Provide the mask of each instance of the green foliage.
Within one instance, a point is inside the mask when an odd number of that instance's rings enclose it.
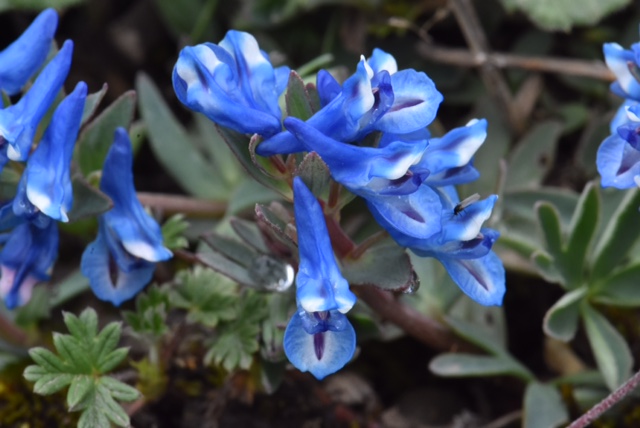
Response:
[[[568,413],[563,403],[562,398],[555,387],[536,382],[529,383],[525,392],[524,405],[524,417],[523,428],[552,428],[557,427],[565,423],[570,419]]]
[[[157,339],[167,333],[168,329],[166,322],[167,315],[171,306],[169,294],[165,288],[161,288],[154,284],[146,289],[145,293],[140,293],[136,299],[136,311],[122,311],[123,318],[136,335],[153,339]]]
[[[111,423],[124,427],[129,426],[129,417],[117,401],[132,401],[138,398],[140,394],[136,389],[113,378],[105,375],[119,365],[127,357],[128,348],[117,348],[121,332],[121,324],[113,321],[98,332],[98,318],[94,309],[88,308],[83,311],[79,317],[67,312],[64,313],[64,320],[70,334],[54,333],[53,340],[57,355],[47,349],[39,347],[30,349],[29,354],[36,364],[25,368],[24,377],[34,383],[34,392],[43,395],[49,395],[68,387],[67,402],[70,411],[82,411],[78,426],[84,428],[109,427]]]
[[[523,12],[539,26],[544,29],[549,30],[558,30],[569,31],[573,26],[580,25],[592,25],[596,23],[606,16],[631,3],[631,0],[612,0],[608,1],[594,0],[583,0],[578,5],[575,1],[569,0],[501,0],[502,4],[510,11],[519,10]]]
[[[176,214],[166,220],[162,227],[162,232],[164,245],[171,250],[181,249],[188,247],[188,240],[183,235],[185,231],[189,228],[189,223],[183,219],[186,217],[182,214]]]
[[[0,0],[0,12],[12,10],[34,10],[39,11],[47,8],[64,9],[62,8],[72,7],[83,3],[87,0]]]

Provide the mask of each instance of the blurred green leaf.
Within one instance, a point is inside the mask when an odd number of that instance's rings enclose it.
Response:
[[[154,0],[162,18],[174,35],[182,37],[191,33],[202,12],[203,7],[208,0],[182,0],[178,2],[174,0]],[[210,21],[214,17],[212,15],[208,17]],[[200,40],[194,40],[195,43]]]
[[[62,9],[78,5],[83,3],[87,0],[0,0],[0,12],[11,10],[22,10],[20,9],[40,11],[49,8]]]
[[[136,80],[136,86],[139,96],[139,107],[142,116],[147,125],[147,129],[150,145],[156,158],[165,169],[185,191],[196,197],[214,199],[226,199],[229,189],[219,178],[215,172],[215,167],[206,162],[195,143],[173,115],[156,86],[146,74],[138,73]]]
[[[552,120],[548,120],[537,124],[522,138],[509,156],[507,176],[505,184],[505,190],[533,188],[539,187],[543,179],[554,164],[556,149],[557,144],[562,132],[563,126],[561,122]]]
[[[582,287],[567,293],[550,308],[545,315],[543,323],[544,332],[549,336],[561,341],[566,342],[572,340],[576,333],[580,314],[580,305],[587,292],[586,287]]]
[[[287,115],[293,117],[300,119],[304,121],[308,120],[314,113],[309,95],[303,81],[300,77],[297,72],[292,70],[289,77],[288,84],[285,96]]]
[[[91,119],[97,110],[100,103],[104,97],[108,89],[108,84],[104,83],[101,89],[97,92],[87,95],[81,120],[81,124],[85,124],[89,119]]]
[[[508,11],[520,10],[526,14],[535,24],[544,29],[551,31],[560,30],[567,31],[576,25],[591,25],[595,24],[608,15],[630,4],[630,0],[612,0],[608,1],[594,0],[584,0],[578,4],[571,0],[500,0]]]
[[[512,191],[507,191],[503,194],[502,203],[505,212],[504,217],[508,215],[514,215],[533,220],[536,220],[536,212],[534,209],[536,202],[543,201],[551,203],[556,208],[561,219],[561,223],[569,223],[575,209],[579,195],[570,189],[544,186],[537,189],[527,189]]]
[[[556,265],[556,260],[549,254],[541,250],[536,250],[531,256],[531,260],[539,275],[546,281],[551,283],[564,284],[565,279],[562,274],[558,269]]]
[[[141,293],[136,298],[136,311],[122,311],[123,318],[136,335],[150,338],[154,340],[159,338],[169,331],[166,322],[167,315],[171,306],[169,294],[166,288],[161,288],[154,284]]]
[[[590,114],[588,108],[582,103],[576,102],[574,103],[569,103],[562,106],[558,109],[558,114],[562,117],[564,124],[563,134],[569,134],[585,126],[585,125],[589,119]]]
[[[69,222],[73,222],[90,217],[95,217],[107,211],[112,208],[113,203],[109,197],[97,188],[88,183],[79,173],[72,180],[72,184],[74,195],[74,202],[71,210],[68,214]]]
[[[552,204],[543,201],[536,204],[536,210],[541,231],[544,236],[546,245],[550,256],[557,260],[562,257],[563,245],[563,241],[561,223],[557,209]]]
[[[633,358],[626,342],[622,336],[611,324],[605,317],[585,302],[582,303],[581,310],[588,339],[598,367],[603,376],[606,383],[611,391],[617,388],[630,377],[633,363]]]
[[[208,162],[212,165],[215,173],[219,176],[218,180],[223,185],[229,187],[237,187],[238,183],[244,178],[244,171],[236,157],[230,149],[225,141],[217,130],[214,122],[201,113],[197,113],[193,116],[197,132],[197,136],[207,157]]]
[[[89,289],[89,281],[78,269],[60,281],[53,284],[53,291],[50,300],[51,307],[55,307],[60,305],[71,299],[81,293]]]
[[[521,378],[527,380],[531,379],[531,374],[518,363],[511,358],[506,356],[492,356],[458,353],[448,353],[439,355],[430,361],[429,368],[432,372],[440,376],[451,377],[513,375]]]
[[[95,171],[101,170],[108,151],[113,141],[116,128],[121,127],[128,129],[133,119],[136,99],[136,95],[135,91],[128,91],[123,94],[110,105],[99,115],[87,125],[80,135],[75,148],[74,159],[77,163],[85,177]]]
[[[50,300],[50,293],[48,289],[44,287],[37,287],[33,290],[31,298],[27,304],[17,309],[16,312],[15,323],[21,326],[27,326],[41,320],[50,318],[50,311],[51,307]]]
[[[183,219],[186,217],[182,214],[175,214],[164,222],[162,226],[162,233],[164,245],[171,250],[186,248],[189,244],[187,239],[183,235],[185,231],[189,228],[189,223]]]
[[[542,384],[537,382],[532,382],[527,385],[524,400],[524,413],[523,428],[554,428],[566,423],[569,419],[569,415],[562,398],[558,391],[554,386]]]
[[[295,176],[300,176],[308,188],[317,198],[326,199],[328,198],[331,179],[330,171],[320,156],[316,152],[312,152],[305,155],[304,159],[300,163],[294,173]]]
[[[635,264],[618,271],[607,277],[591,289],[591,297],[595,302],[618,306],[640,306],[640,289],[638,281],[640,277],[640,264]]]

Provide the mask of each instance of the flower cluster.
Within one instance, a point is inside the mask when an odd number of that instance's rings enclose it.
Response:
[[[70,172],[75,143],[81,126],[87,93],[87,86],[83,81],[55,107],[55,99],[62,89],[71,65],[73,42],[67,39],[53,58],[37,76],[27,92],[22,95],[17,103],[0,109],[0,168],[4,168],[10,160],[26,163],[14,198],[0,206],[0,230],[10,232],[3,235],[0,242],[4,245],[0,254],[0,292],[7,307],[12,308],[25,304],[30,298],[33,287],[37,282],[49,279],[49,273],[57,257],[59,237],[57,222],[68,222],[73,202],[73,191]],[[51,48],[58,21],[57,13],[52,9],[47,9],[40,14],[20,38],[0,53],[0,89],[11,95],[18,95],[26,84],[43,65]],[[158,226],[151,228],[144,212],[125,216],[118,214],[132,205],[130,190],[106,192],[114,201],[114,209],[102,217],[118,217],[117,221],[122,232],[119,236],[128,236],[135,249],[125,248],[135,256],[154,261],[171,256],[165,248],[161,256],[150,254],[150,250],[137,245],[134,236],[155,234],[155,240],[161,239]],[[125,167],[106,167],[105,177],[112,173],[111,180],[126,180],[126,167],[131,175],[131,165],[125,162]],[[98,266],[96,262],[90,269],[83,269],[97,294],[103,288],[96,279]],[[42,138],[32,150],[38,130],[47,112],[56,107]],[[137,291],[149,281],[149,276],[138,277]],[[122,252],[112,245],[109,249],[117,260]],[[107,258],[101,267],[108,272],[110,263]],[[117,304],[126,297],[117,299],[100,296]],[[124,285],[118,293],[131,297]],[[137,223],[144,224],[144,230],[135,229]],[[130,144],[125,132],[126,144]],[[124,144],[116,142],[114,147]]]
[[[633,44],[630,50],[626,50],[617,43],[606,43],[603,48],[606,64],[615,75],[617,80],[611,85],[611,91],[625,100],[617,112],[610,125],[611,135],[603,141],[597,153],[597,168],[602,178],[601,183],[603,187],[614,187],[620,189],[628,189],[640,184],[640,43]]]
[[[501,304],[505,290],[503,265],[491,249],[499,233],[481,226],[489,217],[497,197],[473,198],[460,202],[455,186],[477,179],[479,174],[471,159],[486,137],[486,120],[474,120],[440,138],[432,138],[427,127],[434,119],[442,97],[426,74],[412,69],[399,70],[393,56],[377,48],[370,59],[361,58],[354,74],[341,84],[324,69],[318,73],[316,86],[321,108],[306,121],[293,117],[282,119],[277,100],[285,88],[287,67],[273,68],[253,37],[245,33],[230,31],[219,45],[208,44],[184,48],[174,69],[173,82],[178,98],[188,107],[204,114],[216,123],[246,134],[259,134],[264,140],[257,146],[256,153],[263,156],[311,152],[317,153],[327,165],[333,179],[354,194],[364,198],[375,220],[402,246],[421,256],[437,258],[464,292],[479,303],[487,305]],[[291,362],[300,369],[321,378],[343,366],[352,357],[356,336],[344,315],[356,301],[336,264],[321,206],[299,177],[293,183],[300,266],[296,279],[298,308],[285,332],[285,351]]]

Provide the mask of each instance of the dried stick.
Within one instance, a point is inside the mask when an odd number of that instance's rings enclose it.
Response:
[[[160,209],[167,214],[181,213],[188,215],[203,217],[219,217],[223,216],[228,205],[224,202],[205,200],[192,198],[187,196],[139,192],[137,196],[142,205]]]

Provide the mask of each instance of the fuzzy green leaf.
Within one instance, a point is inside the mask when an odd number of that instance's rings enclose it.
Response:
[[[168,327],[165,322],[168,311],[171,306],[169,298],[169,294],[167,288],[161,288],[154,284],[147,288],[145,292],[138,294],[136,301],[136,311],[123,311],[123,317],[135,334],[149,338],[153,341],[161,337],[168,331]]]
[[[529,383],[525,392],[524,405],[524,428],[553,428],[561,425],[567,422],[569,417],[561,396],[555,387],[535,382]]]
[[[97,92],[87,95],[82,115],[81,124],[85,124],[96,112],[100,103],[104,97],[108,89],[108,84],[104,83],[101,89]]]
[[[580,303],[586,294],[587,290],[585,287],[568,292],[549,309],[544,317],[543,328],[546,334],[556,339],[566,342],[570,341],[574,337],[577,330],[580,312]]]
[[[171,250],[186,248],[189,244],[187,239],[183,235],[185,231],[189,228],[189,223],[183,219],[186,217],[182,214],[176,214],[166,220],[162,227],[162,234],[165,247]]]
[[[513,375],[528,380],[533,376],[521,365],[512,358],[505,356],[493,356],[457,353],[447,353],[439,355],[432,360],[429,365],[429,369],[434,373],[440,376],[449,377],[493,376],[500,375]]]
[[[311,103],[310,98],[304,83],[296,71],[292,70],[290,74],[286,94],[285,96],[286,106],[288,116],[295,117],[304,121],[308,120],[314,113]]]
[[[34,392],[41,395],[49,395],[54,393],[64,388],[70,384],[73,379],[73,375],[68,373],[50,373],[42,375],[35,383],[34,386]]]
[[[640,289],[638,281],[640,277],[640,264],[636,264],[625,268],[604,279],[596,288],[592,289],[593,294],[592,299],[597,302],[617,306],[640,306]]]
[[[67,395],[67,404],[71,411],[75,410],[77,405],[83,401],[91,394],[95,394],[95,383],[93,377],[86,375],[75,375],[71,383]]]

